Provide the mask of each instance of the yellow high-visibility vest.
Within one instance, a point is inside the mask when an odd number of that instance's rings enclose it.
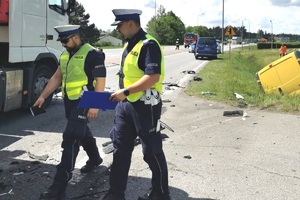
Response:
[[[70,60],[69,61],[69,56],[70,56],[68,51],[64,51],[60,58],[60,65],[62,73],[63,78],[62,79],[62,93],[63,97],[65,96],[64,92],[66,91],[67,95],[70,100],[74,100],[78,99],[81,95],[83,89],[84,88],[82,87],[87,85],[88,81],[87,75],[85,74],[84,67],[86,57],[88,53],[93,47],[90,45],[86,43],[72,56]]]
[[[150,88],[152,89],[156,89],[161,95],[162,91],[162,82],[164,78],[164,58],[162,52],[161,46],[160,45],[155,38],[154,39],[151,35],[147,34],[146,36],[147,40],[140,40],[133,48],[128,54],[125,59],[123,69],[124,79],[123,77],[124,87],[128,87],[137,81],[143,76],[144,76],[144,71],[141,70],[138,66],[138,61],[141,49],[144,44],[150,40],[153,40],[157,42],[161,51],[161,72],[159,81]],[[127,100],[131,102],[134,102],[138,100],[143,96],[144,92],[145,91],[140,91],[142,92],[133,93],[128,96],[127,95]],[[124,44],[124,49],[126,48],[127,44]]]

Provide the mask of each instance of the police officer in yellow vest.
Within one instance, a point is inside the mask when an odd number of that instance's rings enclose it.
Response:
[[[81,144],[89,157],[89,159],[81,169],[81,173],[86,173],[91,172],[94,168],[102,163],[102,159],[97,148],[96,141],[87,125],[90,119],[94,119],[98,116],[99,109],[87,109],[77,108],[83,90],[98,91],[104,91],[105,85],[106,70],[103,57],[96,49],[89,44],[82,41],[79,34],[79,25],[64,25],[53,28],[58,32],[58,39],[66,49],[60,56],[59,66],[54,74],[49,81],[45,89],[35,103],[34,106],[42,106],[45,100],[55,89],[61,85],[67,120],[67,124],[63,136],[62,146],[63,150],[62,154],[61,161],[57,166],[57,170],[52,184],[47,191],[41,194],[40,199],[59,199],[65,194],[65,190],[69,180],[72,178],[72,173],[79,150]]]
[[[162,88],[162,84],[164,77],[164,59],[160,45],[157,40],[143,30],[140,25],[140,15],[143,11],[132,9],[114,9],[115,21],[112,25],[116,27],[117,31],[128,41],[124,46],[120,64],[119,74],[119,89],[110,96],[113,101],[119,101],[116,110],[114,125],[110,133],[110,136],[114,144],[113,161],[111,168],[110,179],[110,188],[108,192],[102,200],[124,200],[132,153],[134,146],[134,141],[138,136],[143,147],[144,161],[148,164],[152,174],[152,189],[150,193],[144,197],[139,197],[140,200],[169,200],[168,172],[166,160],[162,146],[162,141],[159,122],[161,115],[162,103],[161,98]]]

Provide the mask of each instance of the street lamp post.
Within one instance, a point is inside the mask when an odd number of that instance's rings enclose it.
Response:
[[[273,24],[272,20],[270,20],[271,26],[271,49],[273,49]]]

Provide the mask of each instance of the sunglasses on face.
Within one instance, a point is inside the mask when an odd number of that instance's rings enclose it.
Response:
[[[74,36],[76,35],[71,35],[71,36],[64,38],[60,39],[60,42],[64,44],[66,44],[70,41],[68,40]]]
[[[123,22],[121,22],[121,23],[117,25],[116,29],[120,29],[121,25],[122,27]]]
[[[121,27],[124,23],[125,22],[129,21],[127,19],[126,21],[122,21],[121,23],[117,25],[116,29],[120,29]]]

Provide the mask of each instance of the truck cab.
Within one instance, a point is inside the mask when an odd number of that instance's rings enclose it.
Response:
[[[57,39],[58,35],[54,29],[55,26],[64,25],[69,23],[69,16],[75,14],[75,0],[0,0],[0,62],[0,112],[5,112],[21,108],[25,108],[31,106],[39,96],[47,84],[49,79],[53,75],[57,68],[60,55],[64,49]],[[51,103],[52,94],[46,100],[46,104]]]

